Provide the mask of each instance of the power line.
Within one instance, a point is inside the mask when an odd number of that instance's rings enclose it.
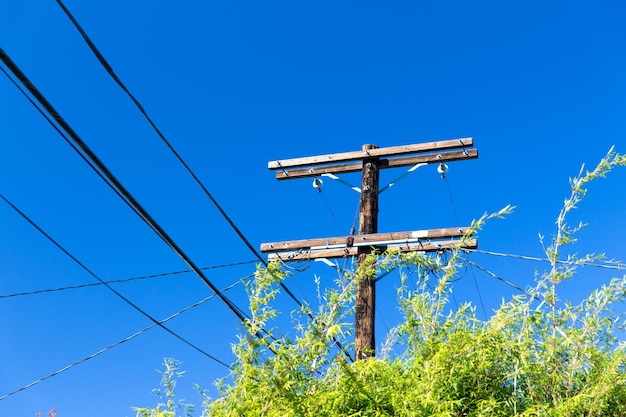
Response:
[[[513,283],[501,277],[493,272],[482,266],[472,261],[468,257],[464,260],[471,265],[484,272],[496,279],[525,294],[529,296],[538,301],[542,301],[540,298],[532,294]]]
[[[221,214],[250,250],[261,260],[263,259],[240,230],[230,218],[212,195],[197,176],[156,125],[138,100],[129,90],[116,74],[113,69],[71,13],[61,1],[57,0],[57,3],[72,22],[98,60],[112,78],[129,97],[139,110],[160,138],[201,188]]]
[[[488,318],[485,307],[484,303],[478,284],[473,268],[470,270],[472,271],[473,281],[475,285],[478,295],[482,310],[486,320]],[[470,266],[472,266],[471,263]]]
[[[332,208],[321,187],[317,189],[319,190],[318,194],[321,196],[325,203],[328,209],[334,223],[337,228],[338,231],[341,235],[342,231],[341,228],[332,209]]]
[[[69,10],[61,0],[57,0],[57,3],[68,17],[76,28],[98,60],[107,72],[132,101],[167,147],[174,155],[187,171],[235,232],[242,241],[260,262],[267,268],[268,265],[266,261],[252,245],[243,233],[211,194],[202,182],[156,125],[139,101],[129,90],[117,75],[111,66],[89,37]],[[302,309],[304,305],[282,281],[278,284],[294,302]],[[351,357],[339,342],[335,341],[338,345],[351,360]],[[313,315],[308,312],[308,316],[313,320]]]
[[[26,385],[12,391],[0,397],[0,401],[8,397],[32,387],[44,381],[60,374],[78,365],[96,357],[109,350],[126,342],[131,340],[147,331],[172,319],[198,306],[215,297],[217,294],[212,294],[207,297],[177,312],[162,320],[144,328],[129,336],[119,341],[109,345],[92,354],[74,362],[58,370],[36,380]],[[224,292],[235,287],[253,275],[253,273],[241,279],[222,290]],[[232,370],[232,367],[224,362],[206,353],[205,354],[218,363]]]
[[[457,225],[460,226],[460,221],[455,205],[451,189],[446,177],[443,177],[443,182],[444,180],[447,189],[451,205],[454,214],[457,222]]]
[[[220,293],[218,289],[195,264],[166,232],[138,202],[72,128],[60,115],[42,94],[11,59],[1,47],[0,49],[0,59],[4,63],[67,134],[77,146],[71,146],[85,160],[89,159],[93,164],[89,164],[92,169],[96,171],[101,178],[107,177],[105,181],[142,220],[193,270],[242,322],[248,317],[229,299]],[[67,137],[63,137],[68,141]]]
[[[170,237],[161,229],[123,187],[90,150],[41,93],[4,51],[0,46],[0,58],[50,114],[54,119],[78,144],[80,148],[95,159],[96,166],[68,137],[11,76],[0,66],[0,70],[45,119],[70,146],[92,169],[128,206],[136,214],[150,227],[173,249],[180,255],[178,251],[165,239]],[[215,288],[193,263],[187,262],[187,259],[183,258],[196,274],[202,278],[210,287],[243,322],[244,313],[237,306],[231,305],[222,298]]]
[[[3,195],[0,193],[0,198],[6,202],[10,207],[54,245],[85,271],[103,285],[104,285],[118,297],[151,321],[184,343],[212,359],[216,359],[210,355],[170,329],[161,324],[154,318],[108,284],[81,262],[59,243],[46,232],[30,218]]]
[[[444,168],[442,175],[442,178],[446,186],[452,209],[457,222],[457,226],[461,226],[460,218],[456,209],[452,192],[450,185],[445,174],[447,168]],[[478,297],[485,319],[487,319],[487,315],[485,306],[481,292],[472,265],[470,264],[472,275],[473,280],[475,287],[477,291]]]
[[[556,260],[556,263],[564,265],[569,265],[586,266],[605,269],[620,270],[626,269],[620,262],[612,262],[601,264],[593,262],[570,261],[562,260]],[[464,251],[478,253],[495,256],[514,258],[524,260],[543,262],[553,262],[550,259],[523,255],[504,253],[483,250],[475,249],[464,249]]]
[[[94,283],[88,283],[70,286],[46,289],[2,295],[0,295],[0,299],[40,294],[45,293],[57,292],[67,290],[78,289],[101,286],[101,285],[119,283],[126,283],[138,280],[142,280],[188,273],[193,272],[192,270],[183,270],[181,271],[176,271],[164,273],[142,276],[113,280],[109,280],[102,283],[98,282]],[[256,259],[251,261],[246,261],[235,263],[206,267],[200,268],[203,270],[207,270],[224,268],[255,263]]]
[[[266,261],[252,245],[240,229],[236,225],[198,177],[157,126],[139,101],[130,91],[117,75],[111,66],[80,25],[77,20],[61,0],[57,0],[57,3],[71,21],[87,44],[89,48],[106,71],[118,85],[128,96],[148,122],[160,138],[202,190],[242,241],[260,262],[266,267],[268,266]],[[297,305],[302,308],[302,304],[286,285],[280,281],[280,286]]]

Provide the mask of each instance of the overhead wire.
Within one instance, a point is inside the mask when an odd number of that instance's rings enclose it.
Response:
[[[103,283],[98,282],[81,284],[62,287],[44,289],[31,291],[0,295],[0,299],[17,297],[22,296],[34,295],[46,293],[50,293],[68,290],[102,286],[106,284],[126,283],[138,280],[143,280],[189,273],[194,272],[191,270],[183,270],[181,271],[177,271],[148,275],[112,280],[108,280]],[[201,268],[203,270],[208,270],[224,268],[249,264],[257,262],[255,259],[251,261],[246,261],[228,264],[205,267]]]
[[[349,259],[346,255],[343,262],[343,266],[340,267],[338,262],[334,265],[334,269],[335,269],[338,275],[338,280],[341,281],[345,275]],[[350,362],[354,362],[354,360],[347,350],[343,346],[334,336],[333,341],[337,348],[341,350],[344,354],[350,361]],[[350,235],[354,235],[356,222],[358,218],[359,212],[359,208],[361,203],[359,198],[359,201],[355,216],[350,231]],[[339,232],[341,235],[341,229],[335,218],[331,206],[327,201],[328,208],[332,215]],[[318,183],[317,187],[318,193],[322,193],[321,184]],[[337,180],[341,183],[348,184],[341,180],[337,177],[333,175],[333,179]],[[350,188],[355,189],[352,185]]]
[[[142,329],[127,337],[105,347],[92,354],[82,358],[60,369],[19,388],[0,396],[0,401],[15,394],[30,388],[44,381],[60,374],[74,367],[98,356],[118,346],[131,340],[157,326],[162,326],[162,324],[190,310],[203,304],[217,295],[214,293],[205,298],[178,311],[166,318],[158,322],[152,324]],[[253,276],[252,274],[242,278],[221,290],[223,292],[227,291],[242,283],[247,279]],[[223,361],[212,356],[210,357],[221,365],[232,370],[232,367]]]
[[[525,290],[511,282],[503,278],[495,273],[480,265],[471,261],[467,257],[466,261],[472,263],[479,269],[496,279],[503,282],[508,285],[517,290],[523,293],[532,299],[539,302],[541,304],[545,304],[546,300],[532,292],[527,290]],[[577,322],[582,324],[583,320],[577,317],[574,317],[573,320]],[[536,291],[539,288],[535,288]]]
[[[119,298],[141,314],[170,334],[184,343],[208,357],[215,360],[214,357],[165,326],[160,323],[153,317],[130,300],[102,279],[72,254],[36,223],[2,194],[0,192],[0,198],[33,227],[49,241],[60,250],[82,269],[94,278],[112,292]]]
[[[111,66],[70,11],[61,0],[55,0],[73,24],[97,59],[106,71],[118,85],[127,95],[135,105],[156,133],[197,184],[238,236],[245,245],[260,262],[266,267],[268,266],[267,262],[252,245],[243,233],[225,211],[203,183],[157,126],[138,99],[130,91],[117,75]],[[281,281],[280,285],[290,298],[301,308],[303,305],[285,284]]]
[[[621,270],[626,269],[626,266],[620,262],[608,261],[606,263],[588,262],[581,263],[581,261],[571,260],[572,261],[562,260],[556,260],[556,264],[585,266],[604,269]],[[465,251],[501,257],[516,258],[516,259],[542,262],[552,262],[552,260],[545,258],[523,255],[489,251],[477,249],[464,249]]]
[[[339,234],[343,233],[332,208],[325,194],[320,186],[318,189],[318,193],[322,198],[324,201],[326,206],[337,229]]]
[[[452,209],[457,222],[457,226],[461,228],[461,223],[454,201],[453,195],[445,173],[447,171],[443,171],[442,178],[446,186]],[[486,320],[488,318],[483,298],[474,271],[470,263],[470,267],[472,274],[473,281],[478,295],[480,305]]]
[[[486,311],[484,302],[478,284],[475,273],[473,268],[470,268],[472,273],[473,281],[475,285],[478,295],[481,306],[485,319],[485,320],[489,318]],[[472,265],[474,264],[469,264]]]
[[[0,59],[27,89],[55,121],[67,134],[62,137],[69,143],[69,136],[76,146],[71,146],[85,161],[90,160],[89,165],[104,180],[128,206],[166,243],[202,280],[243,323],[247,318],[246,314],[227,297],[220,293],[218,289],[166,232],[121,183],[98,157],[80,137],[13,61],[0,46]],[[21,93],[26,94],[24,90],[20,89]],[[2,72],[7,75],[6,71]]]
[[[443,180],[447,189],[451,205],[454,214],[457,222],[457,226],[461,227],[460,217],[459,219],[458,213],[456,209],[452,193],[450,186],[446,177],[444,175]]]
[[[139,110],[160,138],[201,188],[218,210],[244,243],[255,255],[262,260],[262,258],[241,231],[230,218],[194,172],[163,134],[138,100],[129,90],[117,75],[101,53],[82,28],[78,22],[67,8],[62,1],[57,0],[57,3],[72,22],[98,60],[112,78],[129,97]]]
[[[28,78],[12,60],[4,50],[0,47],[0,59],[20,81],[67,134],[60,134],[64,139],[115,193],[182,259],[228,307],[243,323],[248,317],[243,311],[224,295],[219,293],[219,289],[211,282],[193,262],[127,190],[61,116]],[[264,266],[268,267],[267,263],[245,238],[215,200],[209,193],[209,197],[227,219],[231,225],[240,235],[248,247]],[[25,93],[6,71],[2,70],[5,75],[34,106],[43,115],[43,110]],[[303,305],[284,283],[280,281],[280,285],[299,307],[303,309]],[[61,133],[60,129],[55,125],[49,117],[45,117],[48,122],[54,126],[56,131]],[[342,345],[338,344],[348,358],[352,360],[351,356]],[[275,353],[274,349],[271,345],[267,344],[268,349]],[[262,340],[263,336],[257,332],[256,337]],[[262,332],[272,337],[266,330],[262,329]],[[204,186],[200,183],[203,188],[208,192]],[[309,312],[310,318],[314,318]],[[76,147],[72,141],[78,145]]]
[[[140,102],[130,91],[117,75],[111,66],[81,26],[73,15],[61,0],[57,0],[57,3],[71,21],[105,70],[128,96],[145,118],[160,138],[198,185],[242,241],[248,248],[267,269],[268,265],[267,262],[252,245],[243,233],[238,227],[208,190],[207,188],[169,141],[157,126]],[[302,309],[304,305],[282,281],[278,284],[292,300]],[[314,317],[309,313],[311,319]],[[345,352],[349,358],[350,355]]]
[[[479,264],[472,261],[468,258],[466,258],[465,261],[480,270],[486,273],[492,277],[519,291],[538,301],[543,301],[542,299],[531,293],[523,289],[517,285],[505,279],[488,269]]]
[[[505,279],[481,265],[471,261],[468,256],[465,261],[496,279],[540,302],[544,302],[540,297],[525,290],[513,283]],[[539,262],[551,262],[551,259],[522,255],[504,253],[474,249],[467,249],[466,252],[472,252],[495,256],[511,258]],[[621,263],[611,264],[585,263],[583,265],[598,268],[616,270],[623,270],[624,268]],[[556,263],[566,265],[582,265],[575,261],[569,261],[557,260]]]
[[[278,258],[280,262],[282,267],[286,270],[293,271],[297,274],[298,274],[305,271],[309,269],[309,263],[307,259],[307,261],[304,267],[305,268],[298,268],[289,266],[283,259],[279,258]],[[306,295],[305,293],[294,277],[295,273],[289,273],[289,276],[291,280],[294,284],[302,296],[306,299]]]

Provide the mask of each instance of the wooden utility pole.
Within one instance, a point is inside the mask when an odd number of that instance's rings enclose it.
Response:
[[[357,359],[366,359],[375,356],[375,268],[365,265],[366,257],[374,250],[384,250],[392,248],[402,252],[419,251],[428,252],[459,248],[477,248],[476,240],[467,238],[468,227],[422,230],[403,232],[378,233],[379,169],[412,166],[410,171],[422,165],[478,158],[477,149],[471,149],[473,142],[472,137],[452,140],[382,148],[369,144],[363,146],[361,151],[357,151],[273,161],[268,162],[268,168],[277,171],[276,176],[278,180],[326,176],[336,179],[335,173],[361,172],[361,188],[357,189],[361,194],[360,202],[358,235],[329,238],[321,238],[261,244],[261,252],[270,252],[269,258],[279,258],[284,261],[296,261],[306,259],[333,258],[357,256],[359,268],[355,312],[355,347]]]
[[[367,269],[364,264],[367,256],[372,250],[372,246],[359,246],[358,251],[358,266],[361,270],[356,290],[355,325],[355,355],[357,359],[365,359],[373,356],[375,351],[375,268]],[[363,158],[361,194],[359,216],[359,235],[374,234],[378,232],[378,209],[379,169],[380,161],[378,157]],[[364,154],[377,147],[373,145],[363,145]]]

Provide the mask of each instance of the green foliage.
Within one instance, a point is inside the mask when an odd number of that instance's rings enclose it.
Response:
[[[134,407],[137,417],[176,417],[178,410],[183,410],[184,416],[190,417],[194,408],[193,404],[186,404],[183,399],[176,400],[175,395],[175,391],[178,379],[183,376],[184,371],[179,370],[180,362],[171,358],[165,358],[163,365],[165,369],[160,372],[161,376],[161,389],[156,389],[152,391],[160,398],[161,402],[154,408],[144,408]],[[204,402],[204,406],[208,406],[208,402]],[[201,397],[205,394],[200,391]]]
[[[557,289],[560,283],[571,278],[577,267],[599,259],[600,255],[560,258],[562,248],[575,242],[575,233],[583,226],[571,227],[566,223],[567,216],[585,196],[587,184],[593,179],[605,176],[613,167],[626,165],[626,158],[611,151],[592,172],[582,172],[571,181],[572,192],[558,216],[556,234],[545,250],[550,262],[550,269],[536,279],[535,287],[505,303],[487,320],[478,320],[473,307],[467,303],[452,311],[448,298],[462,260],[462,252],[452,251],[446,260],[421,253],[388,253],[370,258],[366,264],[380,273],[398,268],[402,278],[397,297],[404,319],[390,334],[377,358],[352,363],[337,345],[350,346],[355,283],[364,272],[357,271],[339,277],[335,286],[319,296],[321,306],[314,312],[307,306],[295,314],[297,335],[292,340],[261,331],[270,328],[277,313],[271,306],[286,273],[277,262],[257,270],[256,280],[248,285],[251,319],[245,323],[245,331],[233,349],[237,359],[232,372],[233,384],[221,387],[221,397],[213,402],[204,401],[203,416],[317,416],[626,416],[626,345],[616,337],[616,330],[621,329],[622,316],[612,311],[613,304],[623,301],[626,294],[626,277],[616,278],[607,285],[597,289],[578,305],[559,301]],[[138,409],[138,417],[174,417],[175,405],[168,390],[173,385],[164,379],[166,402],[153,410]],[[509,214],[513,207],[508,207],[474,222],[472,233],[476,233],[488,220]],[[417,285],[408,285],[407,267],[420,276]]]

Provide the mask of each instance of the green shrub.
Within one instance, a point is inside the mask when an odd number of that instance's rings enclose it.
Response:
[[[598,254],[561,260],[562,248],[575,242],[575,235],[582,225],[572,228],[566,222],[567,216],[585,196],[587,184],[593,179],[605,176],[613,167],[626,165],[626,158],[611,151],[592,172],[582,172],[571,181],[572,192],[558,216],[555,236],[545,250],[551,264],[549,270],[537,278],[533,289],[506,302],[488,319],[479,321],[472,306],[466,303],[451,313],[448,296],[462,261],[462,252],[452,252],[444,264],[431,255],[386,253],[371,259],[367,264],[381,272],[397,268],[401,270],[402,284],[398,290],[398,302],[405,319],[390,334],[380,357],[352,363],[336,345],[350,346],[355,284],[359,271],[342,275],[333,287],[326,292],[313,320],[308,318],[309,306],[299,312],[300,322],[296,339],[275,337],[270,333],[259,339],[253,336],[270,327],[277,313],[271,305],[287,272],[276,262],[257,270],[256,279],[248,287],[251,316],[239,341],[233,348],[237,358],[232,371],[232,384],[221,387],[221,398],[204,404],[203,413],[214,417],[231,416],[305,417],[336,416],[626,416],[626,361],[624,345],[615,335],[622,316],[612,311],[612,304],[623,301],[626,291],[626,277],[616,278],[607,285],[597,289],[578,305],[559,301],[557,289],[562,282],[571,278],[576,268],[599,259]],[[175,403],[165,402],[166,411],[139,409],[138,417],[175,416]],[[419,273],[418,287],[410,291],[406,284],[406,267]],[[508,214],[513,208],[507,208],[474,222],[473,231],[480,229],[487,220]],[[386,354],[393,349],[395,356]]]

